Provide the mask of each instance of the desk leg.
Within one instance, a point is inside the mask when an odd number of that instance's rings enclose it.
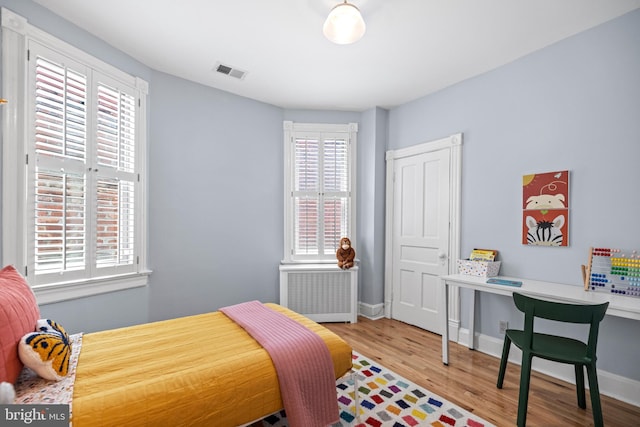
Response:
[[[475,347],[474,341],[475,337],[475,304],[476,290],[471,288],[470,316],[469,321],[469,342],[468,347],[473,350]]]
[[[441,290],[442,294],[441,303],[441,318],[442,340],[442,356],[443,364],[448,365],[449,348],[448,347],[449,342],[448,325],[448,293],[449,287],[445,280],[441,280],[442,285]]]

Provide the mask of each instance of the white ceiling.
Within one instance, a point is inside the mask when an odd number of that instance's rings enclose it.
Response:
[[[323,37],[322,25],[330,9],[340,0],[33,0],[154,69],[236,94],[285,108],[298,108],[361,111],[374,107],[392,108],[505,64],[531,52],[640,7],[640,0],[351,0],[361,11],[367,26],[366,35],[353,45],[334,45]],[[218,62],[248,72],[241,81],[213,71]]]

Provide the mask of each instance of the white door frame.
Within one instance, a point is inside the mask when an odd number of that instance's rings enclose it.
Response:
[[[391,318],[392,294],[392,260],[393,236],[395,188],[394,182],[395,168],[395,160],[402,158],[445,149],[450,149],[450,214],[448,271],[449,275],[455,273],[457,259],[460,259],[461,176],[462,132],[448,137],[396,150],[390,150],[386,152],[386,195],[385,228],[385,270],[384,301],[385,317]],[[448,322],[450,339],[458,341],[458,332],[460,323],[459,310],[459,287],[450,287],[449,302],[449,318]]]

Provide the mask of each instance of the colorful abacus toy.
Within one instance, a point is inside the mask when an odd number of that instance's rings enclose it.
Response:
[[[634,297],[640,297],[640,254],[635,250],[625,250],[609,248],[591,248],[590,253],[588,266],[583,266],[583,277],[586,290],[605,292]]]

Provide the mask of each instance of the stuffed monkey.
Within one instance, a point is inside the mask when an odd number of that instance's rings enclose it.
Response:
[[[342,269],[347,269],[351,268],[354,264],[355,254],[355,250],[351,246],[351,242],[349,238],[343,237],[340,241],[340,247],[337,249],[336,256],[338,260],[338,266]]]

